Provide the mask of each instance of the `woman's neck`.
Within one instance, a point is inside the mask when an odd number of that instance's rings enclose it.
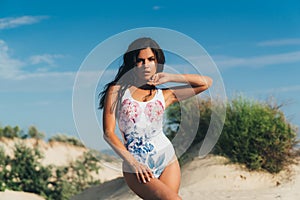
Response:
[[[137,86],[136,87],[143,90],[151,90],[155,89],[155,86],[153,85],[146,84]]]

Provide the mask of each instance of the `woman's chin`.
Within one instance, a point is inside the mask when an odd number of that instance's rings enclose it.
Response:
[[[147,75],[140,77],[140,81],[143,82],[147,83],[151,78],[150,74],[149,76]]]
[[[148,74],[150,75],[145,75],[144,78],[145,81],[149,81],[152,77],[154,75],[152,75]]]

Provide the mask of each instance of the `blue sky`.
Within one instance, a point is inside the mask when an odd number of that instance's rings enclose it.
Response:
[[[255,0],[243,1],[190,1],[153,0],[137,1],[98,1],[18,0],[0,0],[0,122],[1,126],[10,125],[18,125],[25,131],[29,125],[34,125],[49,136],[59,133],[77,135],[72,113],[72,90],[76,74],[81,64],[92,49],[107,38],[126,30],[143,27],[159,27],[166,28],[181,32],[191,37],[203,46],[216,63],[222,76],[228,97],[241,92],[248,97],[265,100],[272,95],[280,103],[288,103],[283,109],[289,120],[296,125],[300,126],[300,84],[298,76],[300,72],[300,1]]]

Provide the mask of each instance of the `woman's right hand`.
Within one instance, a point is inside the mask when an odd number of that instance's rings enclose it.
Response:
[[[154,178],[154,176],[152,172],[147,166],[143,164],[138,162],[139,161],[134,161],[134,162],[130,164],[130,167],[132,171],[132,173],[135,173],[137,178],[140,183],[144,183],[149,182],[151,178]]]

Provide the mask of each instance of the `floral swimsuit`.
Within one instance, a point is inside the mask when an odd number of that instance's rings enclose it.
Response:
[[[118,122],[119,126],[124,138],[124,143],[128,151],[140,162],[146,165],[151,169],[154,176],[158,178],[168,164],[175,156],[174,148],[168,138],[163,134],[163,116],[165,108],[165,103],[163,94],[161,89],[157,89],[155,96],[151,100],[144,102],[138,101],[132,98],[129,90],[127,89],[124,94],[122,99]]]

